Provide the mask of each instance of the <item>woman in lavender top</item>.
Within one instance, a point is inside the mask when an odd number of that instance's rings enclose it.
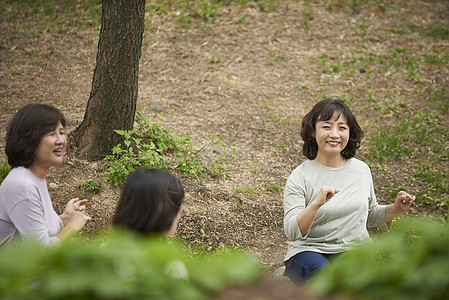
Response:
[[[46,246],[57,244],[83,229],[90,219],[84,212],[86,200],[73,199],[68,202],[63,213],[58,216],[53,207],[47,187],[45,178],[50,168],[62,164],[67,139],[64,131],[65,119],[62,113],[53,106],[42,104],[29,104],[18,111],[11,121],[7,129],[5,152],[12,169],[0,186],[0,245],[12,244],[23,239],[33,239]]]

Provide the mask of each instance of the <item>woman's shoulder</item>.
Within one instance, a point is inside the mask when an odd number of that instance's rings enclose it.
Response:
[[[300,173],[305,171],[303,170],[306,170],[314,166],[311,160],[307,159],[305,160],[293,170],[292,174],[295,173]]]
[[[359,159],[355,158],[352,158],[348,160],[349,164],[348,164],[351,169],[355,169],[367,172],[370,172],[370,167],[363,161]]]
[[[46,185],[45,180],[40,179],[31,172],[28,168],[22,167],[14,167],[9,173],[4,180],[1,185],[3,190],[4,189],[22,191],[28,190],[34,186],[40,187],[41,186]]]
[[[33,174],[29,169],[22,166],[18,167],[16,167],[12,168],[8,175],[6,177],[4,181],[5,182],[13,181],[12,182],[19,180],[22,180],[26,178],[30,178]]]
[[[355,165],[367,167],[369,168],[369,166],[363,161],[357,158],[354,157],[350,159],[351,163],[355,164]]]
[[[289,177],[290,179],[295,178],[300,178],[305,176],[308,174],[313,173],[316,168],[316,166],[314,162],[308,159],[304,161],[298,166],[293,170]]]

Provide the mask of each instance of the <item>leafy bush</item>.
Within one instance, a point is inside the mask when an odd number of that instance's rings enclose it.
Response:
[[[248,284],[259,277],[260,266],[253,256],[243,252],[223,251],[208,257],[188,257],[182,246],[174,241],[169,241],[159,238],[139,238],[123,232],[116,232],[92,241],[78,240],[63,244],[61,246],[43,250],[41,246],[28,241],[14,246],[0,249],[0,293],[3,299],[171,299],[202,299],[209,295],[220,291],[230,285]],[[187,269],[188,278],[177,276],[183,272],[173,272],[174,261]]]
[[[197,155],[201,150],[193,150],[193,144],[189,136],[180,136],[171,133],[159,123],[151,120],[139,108],[137,113],[136,120],[139,126],[137,130],[128,131],[116,130],[115,132],[124,137],[124,142],[113,147],[112,154],[105,157],[105,160],[109,162],[107,171],[104,173],[106,181],[112,182],[116,186],[121,185],[132,171],[140,167],[167,169],[178,170],[187,175],[196,177],[207,169]]]
[[[165,157],[158,152],[154,143],[144,144],[142,142],[142,138],[138,138],[133,136],[137,131],[136,130],[130,131],[115,130],[116,133],[124,137],[124,142],[113,147],[111,155],[108,155],[103,159],[109,162],[106,173],[104,173],[106,181],[112,182],[117,187],[124,183],[128,175],[138,167],[145,167],[167,169],[168,165]]]
[[[449,277],[447,273],[449,266],[449,229],[447,224],[441,224],[427,220],[418,220],[414,219],[401,222],[397,229],[378,238],[372,243],[362,245],[340,256],[310,282],[310,288],[316,292],[323,294],[332,293],[341,293],[359,297],[365,299],[415,299],[419,300],[432,299],[449,299]]]

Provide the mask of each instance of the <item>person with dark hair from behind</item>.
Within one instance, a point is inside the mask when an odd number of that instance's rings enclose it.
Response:
[[[306,281],[313,275],[327,265],[332,257],[349,249],[356,244],[370,239],[366,225],[385,229],[389,221],[399,214],[409,209],[415,198],[404,191],[399,192],[393,205],[379,205],[376,199],[370,168],[363,162],[353,157],[360,146],[363,133],[353,114],[343,101],[336,99],[327,99],[317,103],[302,121],[301,136],[304,142],[303,154],[308,158],[292,172],[287,181],[284,192],[284,231],[290,242],[284,261],[286,268],[284,273],[296,283]]]
[[[19,110],[8,125],[5,150],[8,161],[12,168],[10,172],[0,186],[0,245],[13,244],[21,239],[28,238],[33,239],[46,246],[57,244],[83,229],[90,219],[84,212],[86,200],[73,199],[68,202],[63,213],[58,216],[52,205],[45,178],[50,168],[62,164],[67,139],[64,131],[65,119],[62,113],[53,106],[44,104],[29,104]]]
[[[125,229],[143,236],[151,235],[156,236],[170,236],[175,234],[181,214],[180,208],[184,198],[184,191],[181,183],[178,178],[168,172],[162,170],[141,168],[130,174],[124,186],[113,217],[112,222],[115,227]],[[189,276],[185,263],[179,260],[174,260],[166,265],[166,273],[175,278],[188,280]]]
[[[151,233],[156,234],[173,235],[176,231],[181,212],[180,209],[184,196],[184,191],[181,183],[178,178],[166,171],[155,169],[138,169],[128,176],[128,178],[123,189],[112,220],[113,225],[143,234]]]

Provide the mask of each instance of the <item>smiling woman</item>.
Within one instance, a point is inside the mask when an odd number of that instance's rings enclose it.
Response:
[[[341,167],[345,162],[345,160],[340,153],[345,149],[348,143],[350,130],[345,116],[338,112],[334,112],[333,116],[328,120],[317,122],[315,131],[313,135],[318,146],[318,151],[315,160],[324,165],[335,167]]]
[[[364,162],[353,157],[360,146],[363,133],[354,116],[343,101],[328,99],[317,103],[309,113],[303,118],[301,136],[304,141],[303,153],[308,159],[295,169],[289,177],[284,192],[284,231],[290,242],[285,259],[286,273],[295,283],[306,280],[329,263],[329,259],[361,242],[370,240],[366,225],[382,228],[396,215],[409,209],[415,197],[400,191],[393,205],[379,205],[376,199],[370,169]]]
[[[66,145],[67,140],[64,131],[64,127],[60,120],[55,129],[42,137],[38,146],[34,152],[34,160],[29,169],[36,175],[42,179],[44,179],[46,174],[50,167],[60,165],[62,162],[63,155]]]
[[[7,131],[5,151],[12,169],[0,186],[0,245],[16,243],[20,239],[30,238],[36,240],[44,245],[52,245],[68,238],[73,234],[81,230],[91,219],[84,213],[86,200],[73,199],[69,201],[64,211],[60,216],[54,211],[47,187],[45,177],[50,168],[61,164],[67,140],[64,132],[65,120],[63,114],[53,106],[42,104],[29,104],[18,111],[9,124]]]

